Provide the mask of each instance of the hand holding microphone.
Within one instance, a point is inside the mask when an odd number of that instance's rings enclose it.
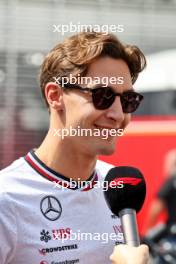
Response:
[[[146,186],[144,178],[142,174],[138,169],[131,167],[122,166],[112,168],[108,173],[105,179],[108,183],[108,189],[104,193],[106,201],[109,207],[114,214],[120,217],[124,236],[124,240],[126,245],[120,245],[115,247],[113,253],[110,258],[113,264],[147,264],[149,260],[149,255],[148,248],[145,244],[140,246],[140,243],[137,225],[136,216],[136,212],[139,212],[144,202],[146,193]],[[123,188],[117,188],[119,181],[123,183]]]
[[[119,245],[113,248],[115,249],[110,257],[111,262],[112,260],[112,264],[148,264],[149,262],[149,251],[148,246],[144,245],[140,245],[139,247],[134,247],[126,245]]]

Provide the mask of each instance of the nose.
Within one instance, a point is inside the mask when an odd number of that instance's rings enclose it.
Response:
[[[125,118],[125,114],[123,112],[121,103],[120,98],[119,96],[116,96],[115,100],[112,105],[108,108],[106,113],[106,117],[115,121],[117,122],[115,123],[121,123],[123,122]]]

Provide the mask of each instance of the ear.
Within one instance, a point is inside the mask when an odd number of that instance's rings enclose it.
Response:
[[[60,86],[57,84],[53,82],[50,82],[46,84],[45,89],[45,97],[51,109],[52,108],[56,110],[62,110],[64,109],[63,96],[63,92]]]

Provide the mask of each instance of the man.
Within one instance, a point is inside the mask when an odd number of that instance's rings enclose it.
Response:
[[[112,165],[97,160],[97,155],[111,155],[115,150],[118,132],[123,130],[129,123],[132,114],[138,107],[143,96],[134,92],[133,84],[145,66],[145,57],[137,47],[124,45],[113,35],[93,32],[83,32],[67,39],[62,43],[57,45],[46,57],[41,68],[40,79],[41,89],[50,114],[50,124],[48,132],[41,145],[27,154],[2,171],[0,177],[0,235],[1,239],[0,254],[0,264],[7,264],[38,263],[42,264],[67,263],[81,263],[88,264],[109,263],[109,257],[115,244],[123,242],[120,220],[111,213],[104,200],[102,188],[103,179]],[[63,136],[63,132],[71,130],[89,131],[89,134],[72,136],[68,134]],[[77,78],[76,86],[72,81],[73,77]],[[84,78],[84,82],[78,82],[78,77]],[[105,140],[102,136],[105,130],[107,132]],[[105,76],[108,83],[101,83]]]

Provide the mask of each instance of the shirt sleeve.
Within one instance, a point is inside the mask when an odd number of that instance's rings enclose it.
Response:
[[[157,196],[159,196],[157,197],[163,200],[166,201],[170,195],[171,192],[173,188],[173,179],[171,178],[169,178],[162,186],[159,191]]]
[[[0,190],[0,263],[3,264],[8,264],[13,263],[13,258],[15,254],[16,244],[17,238],[16,221],[15,210],[12,210],[12,202],[8,199],[8,195]]]

